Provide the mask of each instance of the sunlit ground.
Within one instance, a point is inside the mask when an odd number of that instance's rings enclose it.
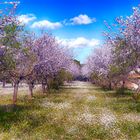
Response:
[[[35,99],[29,100],[26,93],[20,90],[18,103],[16,107],[11,106],[11,102],[12,95],[1,95],[0,100],[0,135],[0,139],[9,140],[13,139],[34,140],[49,140],[47,139],[62,140],[66,139],[73,140],[82,140],[80,139],[89,140],[95,140],[99,139],[104,140],[136,140],[140,139],[140,102],[135,102],[129,94],[122,96],[116,96],[115,91],[104,91],[94,86],[89,83],[79,82],[74,82],[73,84],[69,84],[65,86],[59,92],[55,92],[44,96],[37,95],[42,93],[36,90]],[[10,90],[7,91],[11,92]]]

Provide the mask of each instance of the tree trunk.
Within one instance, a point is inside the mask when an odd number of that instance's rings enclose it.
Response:
[[[13,82],[11,82],[12,88],[14,86]]]
[[[124,94],[125,92],[125,80],[123,80],[122,83],[121,90],[121,94]]]
[[[45,86],[46,85],[42,83],[42,89],[43,95],[46,91]]]
[[[33,96],[33,84],[29,84],[29,97],[32,98]]]
[[[4,79],[3,84],[3,88],[5,88],[6,82]]]
[[[118,82],[114,82],[114,89],[117,90],[118,86],[117,87]]]
[[[112,84],[113,83],[109,82],[109,90],[112,90]]]
[[[123,80],[122,89],[126,88],[125,87],[125,80]]]
[[[18,90],[19,82],[15,83],[14,82],[14,87],[13,100],[13,104],[16,104],[17,100],[17,96]]]

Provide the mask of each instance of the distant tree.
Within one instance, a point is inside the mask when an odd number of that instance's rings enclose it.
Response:
[[[94,82],[100,85],[105,86],[106,86],[111,89],[111,84],[112,80],[110,68],[112,64],[112,49],[110,45],[106,44],[105,45],[99,48],[97,48],[89,58],[87,64],[89,69],[90,75],[91,73],[91,78],[94,79]]]

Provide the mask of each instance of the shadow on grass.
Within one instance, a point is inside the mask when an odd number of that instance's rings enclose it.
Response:
[[[22,111],[23,113],[26,109],[26,111],[31,109],[31,106],[25,105],[17,105],[10,104],[6,105],[0,105],[0,128],[2,128],[4,130],[9,130],[12,125],[16,124],[16,123],[21,121],[22,115],[21,117]]]
[[[133,91],[126,89],[110,90],[104,90],[101,88],[97,88],[97,92],[98,91],[100,95],[104,95],[101,97],[108,97],[109,99],[109,103],[108,101],[107,105],[112,108],[116,111],[121,112],[127,112],[127,113],[131,112],[135,112],[140,113],[140,100],[134,100],[133,95]]]
[[[133,99],[133,91],[132,91],[128,89],[124,89],[120,88],[116,90],[112,90],[114,89],[110,90],[102,88],[101,89],[100,87],[96,89],[97,91],[103,93],[101,94],[105,94],[109,97],[115,97],[119,98],[119,97],[121,98],[125,97],[123,98],[128,97],[132,97]]]
[[[39,96],[41,95],[35,95],[33,99],[28,99],[28,98],[26,95],[24,98],[22,97],[19,98],[18,101],[17,105],[10,104],[4,105],[0,105],[0,131],[7,131],[7,133],[10,129],[11,128],[17,128],[22,134],[22,132],[24,133],[27,129],[29,133],[32,129],[37,127],[41,125],[44,120],[46,116],[46,114],[43,114],[42,116],[43,111],[40,105],[40,102],[42,102],[42,99],[47,97],[49,95],[45,95]],[[22,128],[21,128],[24,123],[25,121],[28,125]],[[34,113],[37,112],[39,111],[39,114],[37,115]]]

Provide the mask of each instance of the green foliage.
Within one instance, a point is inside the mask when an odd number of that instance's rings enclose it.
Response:
[[[79,61],[75,59],[74,58],[74,62],[78,65],[81,66],[80,61]]]
[[[12,48],[19,49],[20,48],[20,44],[19,41],[17,41],[16,37],[18,37],[19,33],[22,31],[21,26],[20,26],[16,24],[12,23],[13,24],[10,24],[4,27],[5,37],[0,40],[1,44],[5,46],[8,46],[10,50]]]
[[[73,79],[73,78],[72,74],[63,69],[60,71],[59,72],[55,77],[56,78],[52,78],[48,79],[48,84],[51,90],[52,89],[57,89],[58,90],[60,86],[62,86],[65,80],[66,81],[72,81]]]
[[[2,60],[0,60],[3,65],[3,70],[9,70],[15,68],[16,64],[15,59],[14,61],[14,56],[18,51],[20,48],[20,44],[18,40],[17,39],[18,35],[22,30],[20,26],[16,24],[12,23],[4,27],[4,31],[5,35],[4,37],[0,39],[0,44],[3,46],[5,46],[4,50],[4,54],[1,59]]]
[[[14,68],[15,66],[15,61],[13,59],[12,55],[10,54],[5,56],[3,61],[5,62],[6,66],[4,66],[8,69]]]

